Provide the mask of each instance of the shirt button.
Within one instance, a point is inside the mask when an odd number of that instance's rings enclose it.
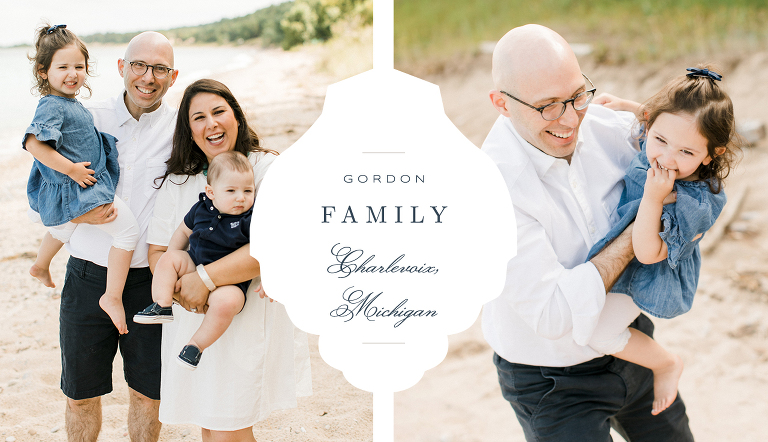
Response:
[[[209,227],[209,230],[212,231],[213,229],[213,227]]]
[[[217,218],[220,219],[221,219],[221,215],[218,215]]]

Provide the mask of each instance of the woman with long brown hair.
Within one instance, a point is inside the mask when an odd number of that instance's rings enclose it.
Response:
[[[275,409],[296,407],[296,396],[311,394],[306,334],[293,327],[283,306],[256,295],[261,292],[258,262],[252,258],[247,245],[224,258],[182,277],[180,303],[173,308],[174,321],[163,326],[160,421],[166,423],[191,423],[201,426],[203,441],[254,441],[252,426]],[[158,179],[160,189],[148,235],[150,266],[153,270],[159,258],[167,249],[171,236],[205,187],[208,163],[218,154],[233,150],[245,154],[253,166],[256,192],[268,167],[276,156],[276,152],[263,148],[257,134],[249,125],[241,108],[227,87],[214,80],[202,79],[188,86],[181,101],[173,141],[173,147],[166,174]],[[253,278],[245,305],[222,336],[208,348],[195,371],[186,370],[174,360],[181,349],[202,321],[208,294],[218,286],[238,283]]]

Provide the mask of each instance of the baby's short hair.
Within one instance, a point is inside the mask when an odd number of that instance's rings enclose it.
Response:
[[[239,172],[243,173],[248,172],[253,173],[252,165],[244,154],[236,151],[228,151],[215,156],[208,167],[207,178],[207,182],[210,186],[218,179],[220,175],[226,171]]]

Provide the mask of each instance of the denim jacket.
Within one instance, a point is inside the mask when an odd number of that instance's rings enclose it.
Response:
[[[701,264],[699,244],[703,236],[691,241],[697,234],[703,234],[713,225],[726,202],[725,193],[712,194],[706,181],[688,181],[676,180],[674,186],[677,196],[676,203],[664,205],[661,218],[663,230],[659,234],[668,247],[668,257],[658,263],[643,265],[634,257],[610,291],[630,295],[641,310],[659,318],[671,318],[687,312],[691,307],[697,286]],[[603,239],[594,245],[590,251],[589,260],[609,242],[617,237],[635,218],[643,195],[647,172],[650,167],[645,150],[645,141],[641,140],[642,151],[633,159],[628,168],[624,180],[625,186],[617,210],[620,220]]]
[[[30,207],[39,214],[45,226],[54,226],[63,224],[99,206],[113,201],[119,174],[116,145],[117,139],[111,135],[99,132],[95,129],[92,115],[78,100],[52,95],[42,96],[38,104],[33,121],[26,131],[22,140],[22,148],[28,135],[32,134],[40,141],[45,142],[73,163],[90,162],[88,168],[95,171],[94,176],[97,181],[94,185],[82,188],[68,176],[52,169],[35,160],[28,180],[27,191]]]

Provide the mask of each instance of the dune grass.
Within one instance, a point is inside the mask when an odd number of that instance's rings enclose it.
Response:
[[[671,60],[686,55],[696,55],[727,51],[743,52],[768,48],[768,0],[473,0],[395,0],[395,61],[397,65],[409,65],[435,62],[477,52],[481,41],[497,41],[509,29],[527,23],[539,23],[555,29],[571,42],[589,43],[598,62],[620,64],[626,61],[639,62]]]

